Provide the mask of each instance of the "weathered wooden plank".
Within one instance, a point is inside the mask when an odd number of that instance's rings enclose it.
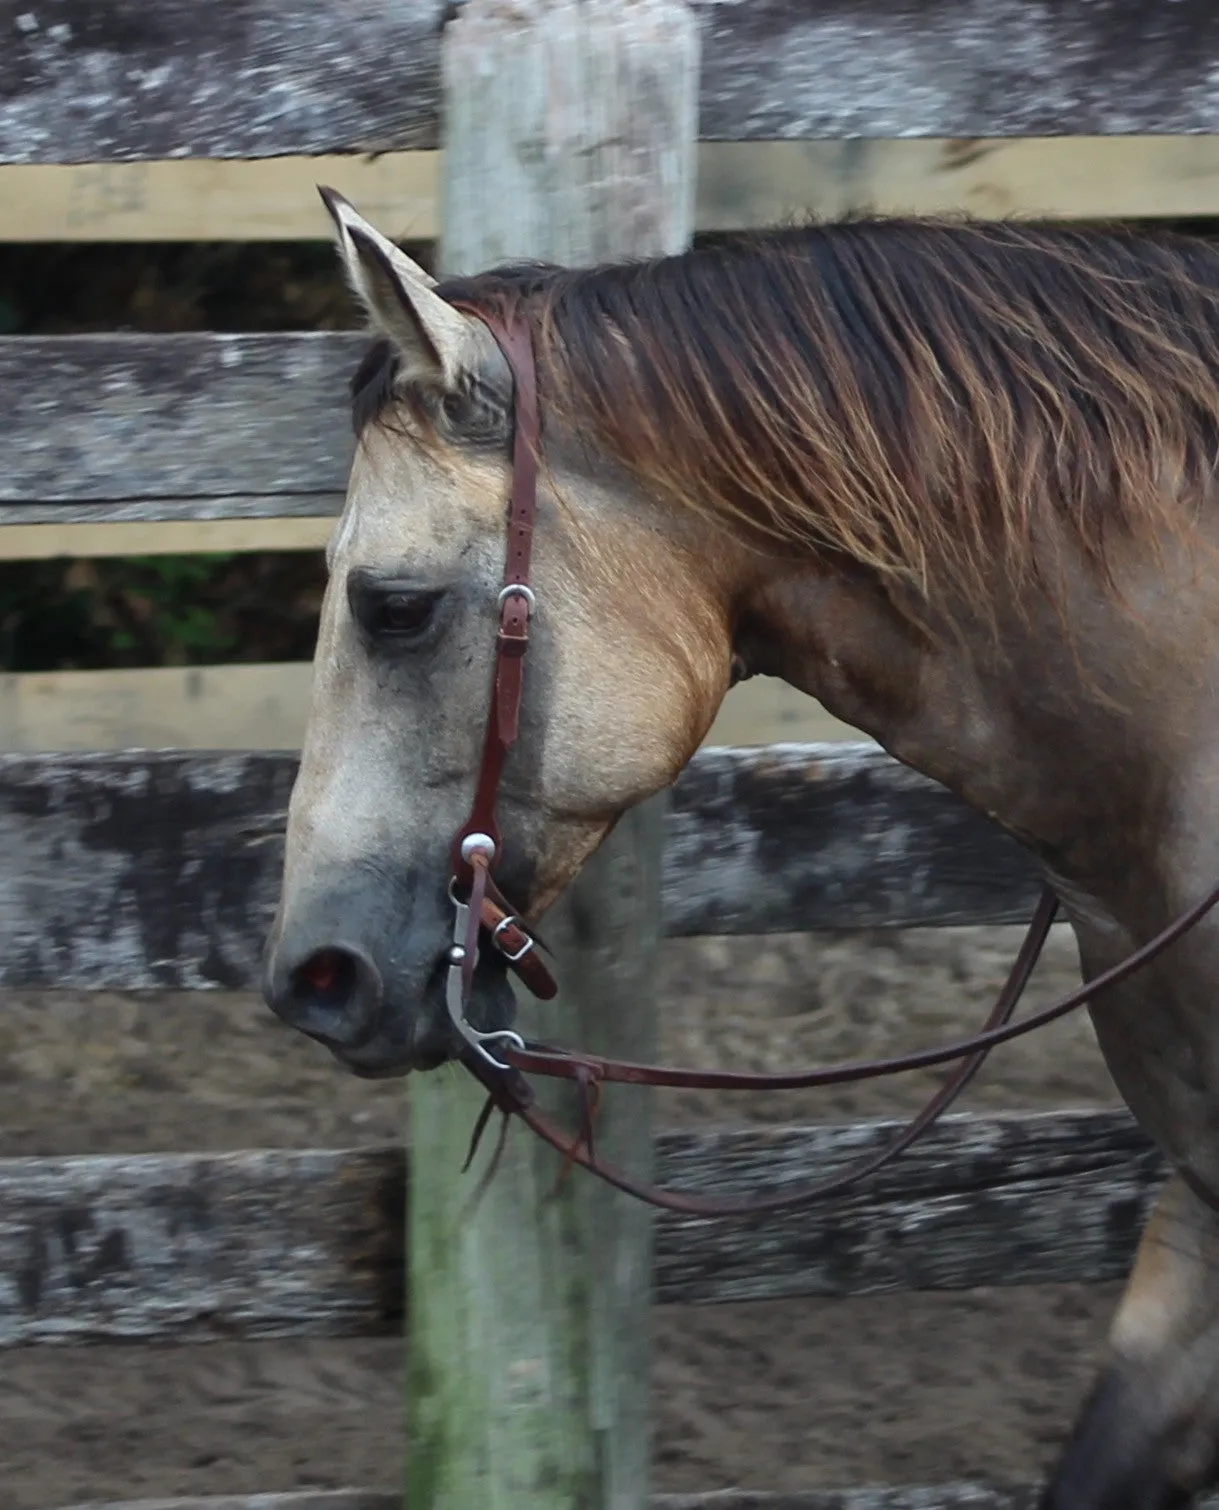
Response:
[[[268,1151],[223,1155],[0,1160],[0,1344],[164,1337],[199,1340],[238,1336],[341,1335],[382,1331],[400,1323],[402,1306],[403,1159],[398,1151],[345,1153]]]
[[[1038,1485],[998,1486],[986,1484],[956,1483],[943,1485],[855,1488],[788,1493],[729,1490],[697,1494],[656,1494],[650,1499],[652,1510],[1033,1510],[1039,1495]],[[347,1490],[343,1491],[301,1491],[282,1494],[217,1496],[79,1504],[69,1510],[406,1510],[402,1496],[389,1492]],[[1215,1505],[1213,1498],[1201,1501],[1203,1508]]]
[[[1050,6],[1015,0],[817,0],[694,0],[704,31],[699,130],[703,139],[1205,133],[1215,130],[1219,112],[1219,16],[1210,0],[1109,0],[1102,6]],[[136,9],[100,9],[86,0],[0,0],[0,163],[92,162],[190,157],[243,158],[436,147],[439,137],[439,45],[446,0],[405,0],[389,8],[373,0],[347,0],[340,11],[323,0],[148,0]]]
[[[1219,14],[1208,0],[1179,0],[1169,8],[1150,0],[1108,0],[1101,6],[1049,6],[1027,0],[873,0],[699,0],[704,19],[706,64],[699,131],[704,139],[979,137],[1211,133],[1219,120],[1219,83],[1213,66],[1219,55]]]
[[[0,169],[0,242],[20,242],[309,241],[331,243],[331,224],[315,188],[320,183],[338,188],[370,221],[414,242],[432,240],[439,224],[439,152],[397,152],[368,157],[354,155],[213,161],[204,158],[87,164],[11,165]],[[1149,201],[1156,204],[1160,195],[1149,187]]]
[[[346,384],[368,340],[353,332],[282,335],[214,335],[14,337],[0,341],[0,401],[5,413],[5,464],[0,470],[0,523],[67,522],[72,519],[183,517],[183,500],[192,500],[189,517],[206,518],[248,513],[314,513],[330,511],[345,488],[352,447]],[[73,514],[64,506],[85,503],[91,507]]]
[[[0,528],[0,562],[46,560],[77,557],[94,559],[148,555],[185,555],[221,552],[322,552],[334,530],[335,519],[323,517],[264,517],[228,519],[150,522],[56,523],[37,525],[14,525]],[[317,495],[303,495],[312,507],[318,507]]]
[[[1002,1486],[982,1483],[954,1483],[945,1485],[876,1487],[820,1490],[793,1493],[732,1490],[690,1494],[657,1494],[651,1499],[652,1510],[1035,1510],[1041,1491],[1041,1485]],[[328,1492],[306,1491],[286,1494],[211,1497],[113,1503],[89,1502],[69,1510],[406,1510],[401,1496],[392,1493],[353,1490]],[[1209,1495],[1199,1501],[1199,1510],[1213,1510],[1219,1501]]]
[[[248,988],[257,982],[262,945],[276,901],[286,809],[296,757],[262,752],[199,754],[171,751],[0,757],[0,985],[76,989]],[[903,768],[874,746],[836,744],[703,750],[678,779],[667,824],[663,884],[664,925],[669,935],[756,934],[842,927],[1014,922],[1030,917],[1039,886],[1031,864],[1016,845],[941,787]]]
[[[303,663],[240,663],[209,667],[150,667],[107,670],[0,674],[0,749],[9,752],[99,752],[136,748],[210,751],[299,750],[308,712],[312,678],[311,664]]]
[[[293,1492],[262,1494],[176,1497],[165,1499],[113,1502],[92,1501],[72,1506],[67,1510],[404,1510],[402,1496],[391,1492],[352,1490],[322,1491],[306,1490]]]
[[[825,1207],[764,1216],[746,1224],[664,1218],[658,1233],[657,1288],[661,1300],[708,1303],[807,1295],[842,1295],[894,1290],[966,1289],[981,1285],[1095,1281],[1125,1277],[1149,1206],[1163,1178],[1163,1163],[1131,1120],[1119,1111],[983,1118],[957,1117],[862,1190]],[[664,1133],[658,1146],[658,1165],[664,1181],[707,1194],[745,1196],[775,1184],[796,1186],[876,1150],[883,1136],[877,1123],[858,1126]]]
[[[778,745],[759,747],[702,750],[676,783],[666,849],[664,905],[666,928],[674,936],[808,931],[837,927],[938,925],[1027,921],[1040,887],[1029,859],[1015,843],[940,786],[892,760],[874,745]]]
[[[310,663],[238,663],[208,667],[154,667],[0,674],[0,750],[13,753],[122,751],[135,748],[183,751],[287,751],[301,748],[310,697],[312,672]],[[859,732],[833,718],[814,699],[775,679],[758,677],[731,688],[704,744],[764,745],[776,741],[859,742]]]
[[[342,510],[343,491],[304,492],[260,493],[239,492],[204,496],[153,496],[119,499],[4,502],[0,501],[0,526],[49,526],[215,521],[268,520],[300,518],[333,518]],[[188,462],[195,452],[184,452],[178,474],[184,477],[189,472]],[[115,454],[109,457],[121,478],[122,458]]]
[[[223,1337],[375,1335],[401,1326],[403,1152],[396,1148],[350,1152],[307,1151],[0,1160],[0,1345],[153,1339],[191,1341]],[[654,1280],[660,1302],[697,1302],[1113,1279],[1124,1275],[1163,1169],[1159,1158],[1123,1112],[953,1117],[859,1195],[828,1205],[747,1222],[695,1222],[662,1215],[657,1228]],[[879,1146],[892,1125],[878,1124],[704,1133],[666,1132],[656,1140],[657,1174],[665,1183],[726,1195],[830,1173]]]
[[[941,1485],[850,1488],[787,1493],[733,1490],[691,1494],[657,1495],[653,1502],[654,1510],[1035,1510],[1041,1488],[1037,1485],[1005,1486],[965,1483]]]
[[[1033,1484],[1006,1486],[964,1482],[927,1486],[881,1486],[786,1493],[732,1490],[690,1494],[659,1494],[651,1497],[652,1510],[1035,1510],[1042,1486]],[[402,1497],[388,1492],[349,1490],[326,1492],[304,1491],[284,1494],[183,1498],[83,1504],[69,1510],[405,1510]],[[1199,1510],[1214,1510],[1219,1501],[1212,1495],[1199,1500]]]
[[[652,1510],[1033,1510],[1039,1495],[1038,1485],[1004,1486],[967,1483],[941,1485],[855,1488],[788,1493],[730,1490],[705,1493],[654,1495],[650,1502]],[[216,1496],[79,1504],[69,1510],[406,1510],[401,1495],[386,1492],[347,1490],[343,1491],[304,1491],[265,1495]],[[1202,1500],[1202,1508],[1214,1506],[1214,1499]]]
[[[131,989],[253,984],[258,975],[263,940],[275,903],[282,830],[296,759],[234,754],[193,759],[174,755],[0,757],[0,845],[6,861],[0,876],[0,955],[7,955],[2,984],[81,986],[125,983]]]

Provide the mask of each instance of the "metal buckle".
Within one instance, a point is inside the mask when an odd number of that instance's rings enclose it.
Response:
[[[531,952],[535,945],[535,941],[524,926],[522,921],[517,915],[508,915],[497,924],[492,933],[492,941],[507,962],[513,964],[518,962]],[[500,941],[500,933],[512,925],[518,926],[525,935],[525,943],[514,953],[510,953]]]
[[[505,603],[510,597],[520,597],[525,600],[530,618],[532,618],[536,610],[536,598],[534,592],[525,584],[513,583],[504,586],[498,595],[497,606],[502,610]]]
[[[495,1058],[485,1045],[497,1041],[504,1041],[524,1053],[525,1047],[524,1040],[513,1030],[507,1029],[484,1033],[476,1029],[466,1020],[463,969],[466,959],[465,941],[469,922],[469,906],[458,900],[455,894],[456,878],[450,882],[449,895],[454,904],[455,914],[452,944],[447,952],[448,968],[445,997],[447,1009],[452,1023],[464,1040],[492,1066],[501,1070],[509,1070],[511,1066]]]

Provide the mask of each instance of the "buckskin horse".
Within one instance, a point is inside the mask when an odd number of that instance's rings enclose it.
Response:
[[[1112,1331],[1110,1357],[1044,1495],[1052,1510],[1144,1510],[1183,1503],[1219,1470],[1219,912],[1197,919],[1219,875],[1219,536],[1219,251],[1187,236],[1026,224],[869,220],[752,235],[657,261],[576,271],[524,264],[438,285],[337,195],[326,194],[344,266],[377,334],[352,388],[358,444],[345,508],[331,543],[310,717],[289,815],[282,897],[268,949],[264,991],[272,1008],[361,1075],[399,1074],[462,1057],[494,1088],[530,1054],[513,1029],[509,961],[549,989],[523,917],[543,913],[627,809],[671,782],[701,742],[730,683],[753,672],[780,676],[993,819],[1032,851],[1076,934],[1097,1037],[1121,1095],[1176,1169],[1150,1221]]]

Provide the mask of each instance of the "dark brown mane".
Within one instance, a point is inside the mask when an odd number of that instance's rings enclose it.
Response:
[[[1108,541],[1184,529],[1212,476],[1219,451],[1219,252],[1203,241],[1169,235],[1031,225],[882,220],[749,235],[677,257],[581,272],[511,269],[441,287],[443,295],[485,303],[524,302],[535,322],[545,410],[579,426],[649,485],[687,504],[754,520],[779,536],[811,542],[923,587],[945,574],[972,600],[982,600],[995,570],[1033,571],[1038,522],[1053,508],[1089,559],[1105,569]]]

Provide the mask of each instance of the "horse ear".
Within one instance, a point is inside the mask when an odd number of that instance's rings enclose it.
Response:
[[[403,358],[403,374],[409,379],[427,379],[453,387],[461,370],[461,355],[468,342],[469,320],[433,292],[435,280],[361,216],[347,200],[335,190],[319,187],[319,192],[334,223],[337,247],[352,289],[365,308],[376,328],[393,342]]]

